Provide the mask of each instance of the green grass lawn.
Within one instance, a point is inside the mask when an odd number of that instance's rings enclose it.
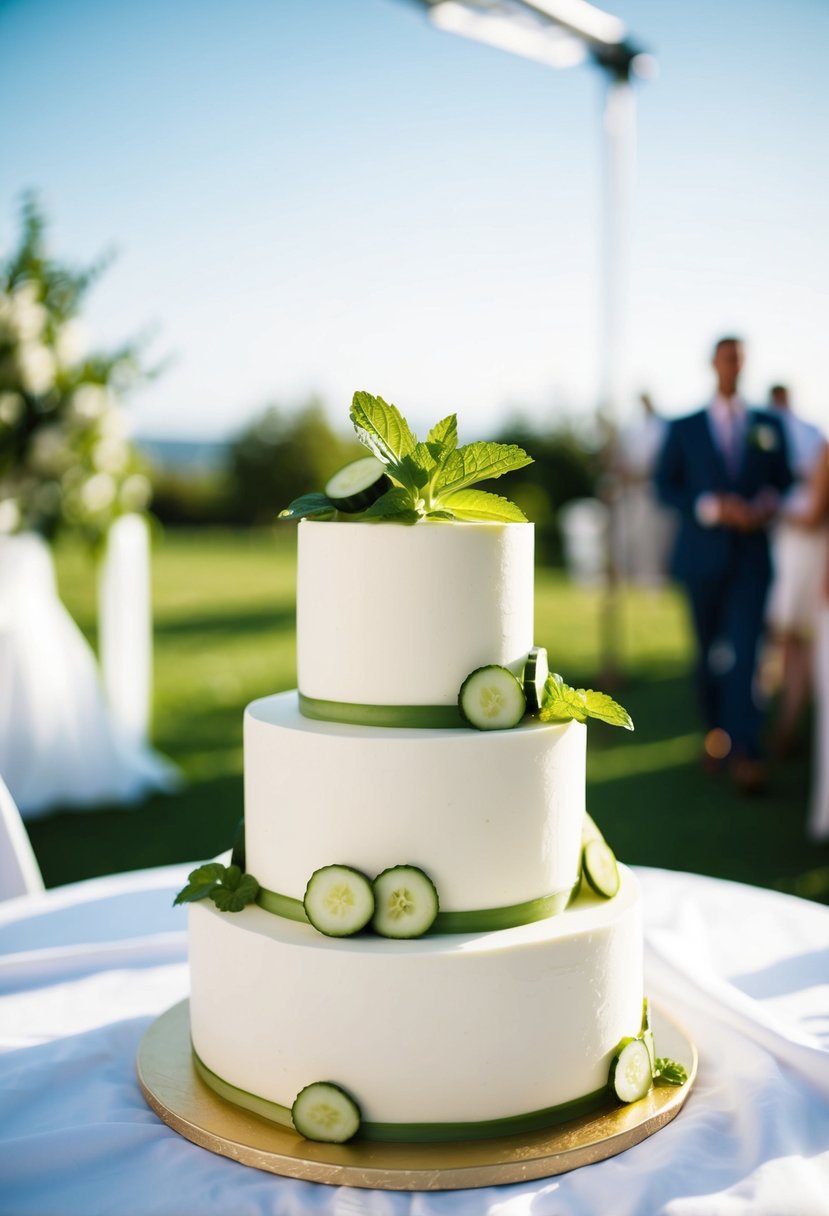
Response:
[[[138,808],[55,814],[28,826],[48,886],[120,870],[209,857],[228,846],[242,811],[242,712],[250,699],[294,686],[294,531],[288,528],[278,532],[169,532],[156,542],[154,559],[155,665],[154,742],[186,773],[187,785],[174,796],[152,798]],[[707,778],[698,764],[701,742],[688,676],[690,648],[682,602],[678,594],[627,591],[621,601],[622,682],[616,692],[637,722],[634,735],[594,722],[589,726],[588,807],[619,855],[629,862],[696,871],[771,887],[829,902],[829,852],[809,844],[803,835],[809,775],[806,757],[776,768],[771,792],[763,799],[747,800],[735,796],[725,780]],[[601,600],[598,592],[571,587],[559,572],[541,570],[537,575],[536,640],[549,648],[551,662],[571,683],[588,684],[597,678]],[[95,637],[94,569],[82,549],[66,546],[58,551],[59,583],[65,602],[93,644]]]

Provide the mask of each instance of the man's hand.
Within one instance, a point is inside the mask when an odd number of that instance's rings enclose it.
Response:
[[[732,493],[718,497],[719,521],[721,526],[742,532],[754,532],[764,529],[777,512],[779,501],[778,496],[773,492],[762,491],[752,502]]]
[[[730,529],[743,532],[753,531],[762,526],[755,507],[741,496],[733,494],[727,494],[719,496],[719,521],[721,526]]]

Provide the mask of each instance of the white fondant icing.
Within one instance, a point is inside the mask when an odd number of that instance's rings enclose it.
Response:
[[[581,723],[553,724],[527,723],[513,730],[497,731],[368,728],[312,721],[298,713],[296,693],[288,692],[256,701],[247,708],[245,719],[245,808],[247,868],[264,887],[300,899],[313,871],[333,862],[352,865],[372,877],[390,865],[418,864],[434,880],[444,912],[512,905],[570,888],[578,876],[585,797],[585,728]]]
[[[533,527],[529,524],[423,522],[413,525],[304,521],[298,527],[297,642],[298,687],[304,695],[317,699],[376,705],[455,704],[462,681],[473,669],[486,664],[519,665],[533,645]]]
[[[621,892],[609,902],[584,894],[570,910],[550,920],[497,933],[425,938],[400,944],[370,936],[333,940],[252,906],[237,914],[220,913],[208,902],[191,906],[191,1018],[194,1049],[209,1068],[234,1086],[290,1107],[299,1090],[314,1080],[335,1080],[356,1096],[366,1120],[382,1122],[478,1121],[526,1113],[582,1097],[605,1084],[612,1055],[621,1037],[639,1032],[643,990],[640,897],[636,878],[623,866]]]

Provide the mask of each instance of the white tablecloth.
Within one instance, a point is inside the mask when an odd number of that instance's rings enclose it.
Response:
[[[324,1213],[333,1216],[430,1216],[595,1216],[708,1215],[810,1216],[829,1213],[829,910],[791,897],[693,875],[639,868],[646,906],[646,985],[651,998],[677,1014],[695,1038],[702,1058],[696,1086],[680,1116],[660,1133],[618,1157],[556,1178],[484,1190],[408,1194],[327,1187],[272,1176],[202,1150],[173,1133],[144,1105],[135,1077],[134,1060],[141,1036],[153,1017],[188,994],[184,912],[170,903],[190,867],[181,866],[92,881],[0,905],[0,1211],[5,1216],[240,1216]]]

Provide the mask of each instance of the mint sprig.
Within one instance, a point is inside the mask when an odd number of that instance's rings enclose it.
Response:
[[[220,863],[208,863],[199,867],[188,875],[188,883],[174,898],[174,906],[209,898],[222,911],[239,912],[248,904],[254,901],[259,891],[259,884],[252,875],[242,873],[240,867],[232,864],[226,867]]]
[[[380,398],[364,392],[354,394],[351,417],[360,439],[386,466],[387,472],[403,493],[390,492],[378,513],[366,512],[366,518],[392,518],[410,520],[418,518],[445,518],[526,522],[526,516],[515,504],[504,498],[482,491],[471,491],[469,487],[482,480],[496,478],[532,463],[531,458],[516,445],[481,442],[458,447],[457,416],[451,413],[430,429],[425,443],[419,442],[397,409]]]
[[[682,1064],[666,1057],[660,1057],[655,1060],[654,1067],[654,1081],[679,1086],[685,1084],[688,1080],[688,1072]]]
[[[393,487],[355,518],[368,521],[389,520],[400,523],[414,523],[421,519],[508,522],[527,522],[523,511],[506,497],[471,488],[479,481],[494,479],[533,463],[525,451],[516,445],[482,441],[458,447],[457,415],[450,414],[431,428],[424,443],[419,440],[396,406],[363,391],[355,392],[349,413],[359,439],[384,466]],[[279,514],[279,519],[334,518],[336,506],[323,493],[309,493],[295,500]]]
[[[551,673],[546,682],[539,719],[544,722],[556,722],[574,720],[584,723],[589,718],[595,718],[612,725],[633,731],[634,726],[630,715],[620,704],[604,693],[569,686],[558,673]]]

